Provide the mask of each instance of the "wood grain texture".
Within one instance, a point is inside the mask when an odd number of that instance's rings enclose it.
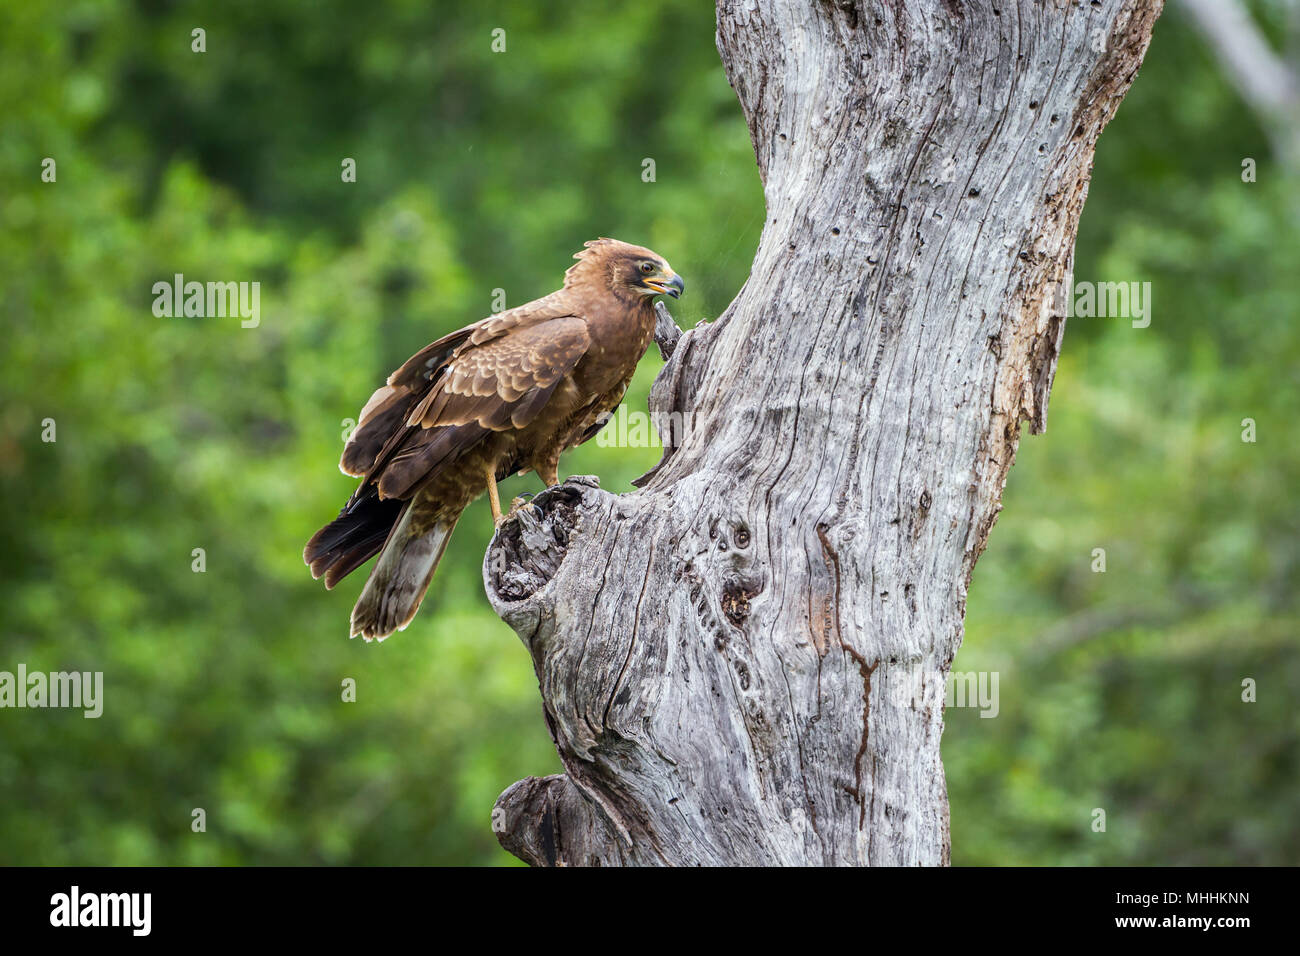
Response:
[[[690,423],[634,494],[609,495],[591,479],[571,479],[500,530],[484,561],[487,595],[531,653],[564,775],[521,781],[500,797],[492,821],[503,846],[533,864],[808,864],[933,865],[949,860],[948,806],[940,753],[945,679],[960,643],[969,577],[996,517],[1023,421],[1042,432],[1064,323],[1056,290],[1071,274],[1074,240],[1098,137],[1137,73],[1161,0],[719,0],[717,45],[750,127],[768,213],[750,278],[724,315],[675,339],[661,323],[659,342],[672,355],[651,392],[651,413],[684,413]]]

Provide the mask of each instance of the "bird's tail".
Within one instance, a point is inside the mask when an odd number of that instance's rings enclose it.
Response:
[[[442,519],[431,530],[416,532],[412,518],[412,509],[408,508],[388,538],[352,612],[350,637],[361,636],[367,641],[382,640],[397,630],[404,629],[416,614],[457,522],[459,514]]]
[[[394,499],[380,500],[376,491],[370,489],[368,493],[355,496],[341,511],[339,517],[318,531],[305,547],[303,556],[314,578],[324,577],[326,587],[332,589],[337,583],[380,551],[403,515],[409,502]]]

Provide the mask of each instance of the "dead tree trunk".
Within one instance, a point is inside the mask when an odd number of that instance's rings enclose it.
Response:
[[[718,0],[718,47],[749,124],[766,196],[767,218],[749,280],[721,319],[682,335],[654,388],[651,412],[684,417],[663,460],[634,494],[612,495],[579,478],[539,496],[537,513],[509,523],[494,540],[483,566],[489,598],[533,654],[550,729],[567,773],[520,781],[500,797],[492,820],[503,846],[533,864],[943,864],[949,860],[948,808],[940,751],[945,680],[961,639],[968,581],[995,518],[1023,420],[1041,432],[1064,323],[1057,291],[1068,279],[1095,143],[1138,70],[1161,0]]]

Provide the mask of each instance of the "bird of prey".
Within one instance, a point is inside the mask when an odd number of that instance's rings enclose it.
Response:
[[[320,530],[305,547],[304,560],[329,589],[376,554],[380,555],[351,614],[351,635],[378,641],[407,626],[415,615],[462,510],[487,490],[497,525],[503,520],[496,482],[515,472],[535,471],[547,486],[557,485],[560,454],[594,436],[621,400],[655,327],[654,295],[681,296],[685,284],[662,257],[643,247],[603,237],[586,243],[566,272],[562,289],[534,301],[483,319],[431,343],[404,363],[367,401],[339,462],[343,473],[363,480],[335,520]]]

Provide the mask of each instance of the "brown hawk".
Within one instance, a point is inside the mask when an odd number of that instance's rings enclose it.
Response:
[[[380,554],[351,615],[351,636],[380,641],[413,620],[461,512],[486,490],[498,525],[502,518],[496,482],[515,472],[535,471],[548,486],[558,484],[558,461],[563,452],[592,437],[621,400],[638,362],[652,341],[655,319],[652,298],[663,293],[678,298],[685,286],[663,258],[648,249],[604,237],[585,244],[559,290],[527,304],[478,321],[425,347],[394,372],[367,402],[339,462],[343,473],[364,479],[335,520],[320,530],[305,547],[304,560],[329,589],[376,554]]]

